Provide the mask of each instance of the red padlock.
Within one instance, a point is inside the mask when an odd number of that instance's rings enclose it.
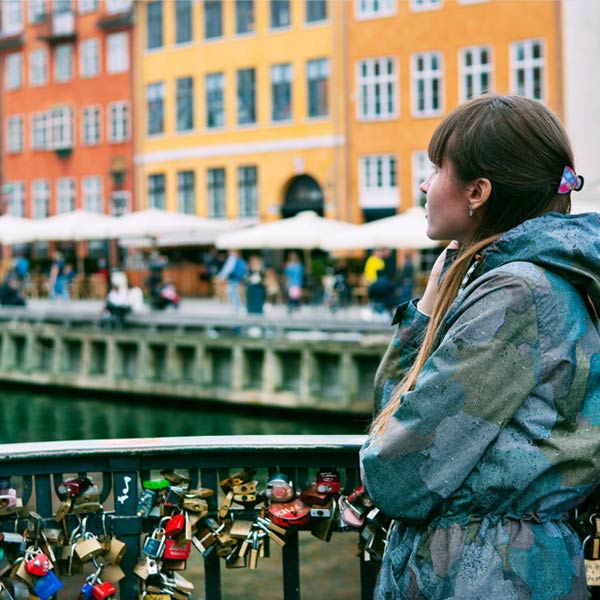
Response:
[[[43,577],[47,575],[51,568],[51,564],[48,556],[40,550],[31,552],[26,557],[25,568],[28,573],[36,577]]]
[[[171,516],[164,526],[165,532],[166,537],[175,537],[181,533],[184,529],[185,525],[185,515],[182,513]]]
[[[99,584],[94,585],[92,589],[92,596],[97,600],[103,600],[112,596],[116,593],[116,589],[113,584],[107,581]]]
[[[189,558],[191,549],[191,541],[185,542],[182,544],[177,544],[177,540],[170,538],[165,540],[165,547],[163,557],[164,559],[177,560],[186,560]]]
[[[339,474],[336,469],[330,470],[321,470],[317,475],[317,491],[320,493],[324,493],[328,494],[339,493],[341,489]]]
[[[305,505],[298,499],[288,503],[279,503],[271,504],[268,508],[269,517],[274,524],[284,527],[288,527],[292,525],[298,526],[307,524],[310,520],[310,508]]]

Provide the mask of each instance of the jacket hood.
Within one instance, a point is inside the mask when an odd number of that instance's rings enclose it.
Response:
[[[480,265],[476,270],[478,275],[510,262],[523,261],[534,263],[559,275],[586,292],[598,313],[600,313],[600,213],[568,215],[553,212],[527,221],[507,232],[485,250]]]

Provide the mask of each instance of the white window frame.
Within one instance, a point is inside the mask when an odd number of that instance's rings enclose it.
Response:
[[[362,208],[396,208],[400,202],[400,193],[398,183],[398,157],[394,154],[372,154],[360,156],[358,160],[359,204]]]
[[[106,71],[111,74],[124,72],[128,71],[130,62],[129,57],[129,34],[126,32],[119,32],[107,35],[106,42]]]
[[[543,39],[535,38],[536,39],[521,40],[510,44],[510,61],[511,67],[510,71],[511,89],[512,93],[521,95],[544,102],[547,97],[547,85],[546,81],[547,75],[546,58],[546,47]],[[541,71],[540,89],[541,97],[536,97],[533,93],[534,85],[533,70],[538,67]],[[518,89],[517,76],[517,71],[521,69],[525,70],[525,84],[523,92]],[[541,52],[541,58],[533,58],[532,53],[533,44],[539,44]],[[524,46],[524,60],[517,60],[517,51],[519,46]]]
[[[47,0],[28,0],[28,19],[30,23],[37,23],[42,21],[46,17],[47,11]]]
[[[21,115],[12,115],[6,118],[6,149],[7,153],[14,154],[22,152],[24,148],[24,117]]]
[[[463,102],[468,99],[466,80],[467,76],[473,77],[473,98],[493,91],[493,60],[492,47],[485,45],[464,47],[459,50],[459,77],[460,101]],[[488,75],[489,86],[487,90],[482,90],[481,77],[484,73]],[[470,66],[466,66],[466,56],[469,51],[473,58],[477,58],[477,62],[474,61]],[[481,55],[483,51],[487,52],[489,63],[481,63]]]
[[[99,105],[91,105],[83,108],[81,112],[81,144],[87,146],[95,146],[100,144],[102,140],[102,107]]]
[[[443,114],[444,108],[444,70],[443,53],[439,51],[424,52],[416,53],[411,56],[411,87],[412,109],[412,117],[421,118],[437,117]],[[425,107],[421,112],[418,108],[418,82],[423,80],[425,88]],[[432,83],[435,79],[439,79],[439,85],[438,89],[439,99],[439,106],[436,110],[432,107],[433,97],[433,87]],[[420,71],[417,70],[417,60],[421,56],[426,64],[424,69]],[[438,68],[434,69],[430,66],[434,55],[438,60]]]
[[[356,20],[363,20],[388,17],[397,14],[397,0],[354,0],[355,16]]]
[[[357,101],[356,106],[358,121],[379,121],[396,119],[399,115],[399,83],[398,62],[396,58],[391,56],[359,59],[356,63],[356,89]],[[376,104],[377,95],[379,95],[380,113],[376,114]],[[388,65],[392,65],[392,74],[388,73]],[[363,66],[366,66],[366,74],[363,73]],[[379,74],[375,73],[377,65],[379,69]],[[391,109],[390,106],[390,95],[391,97]]]
[[[73,109],[69,106],[57,106],[51,108],[48,115],[47,124],[48,130],[47,139],[49,148],[54,150],[69,149],[73,147],[75,138],[74,133],[74,126]]]
[[[114,102],[109,104],[107,114],[107,138],[110,143],[122,143],[127,141],[130,136],[130,128],[129,103],[125,101]]]
[[[6,213],[12,216],[19,217],[25,217],[25,183],[22,181],[12,181],[5,184],[10,190],[6,195]]]
[[[45,112],[37,112],[31,114],[30,137],[30,146],[32,150],[46,150],[48,147],[48,114]]]
[[[23,10],[25,3],[21,0],[4,0],[1,2],[2,18],[2,27],[1,32],[5,35],[9,35],[19,33],[23,30]]]
[[[82,187],[82,205],[83,209],[89,212],[104,213],[104,194],[102,177],[98,175],[91,175],[89,176],[84,176],[81,183]]]
[[[412,206],[422,206],[421,201],[425,196],[420,189],[421,184],[428,178],[432,171],[432,166],[427,151],[423,150],[424,151],[416,151],[412,153],[411,161],[412,173]]]
[[[23,52],[14,52],[7,55],[5,61],[5,85],[7,91],[15,90],[21,88],[23,84]]]
[[[79,73],[81,78],[90,78],[98,76],[100,73],[100,40],[97,38],[90,38],[81,41],[79,49]]]
[[[49,214],[50,198],[50,182],[46,179],[37,179],[32,181],[31,187],[32,207],[32,215],[34,219],[46,218]],[[43,211],[39,210],[43,207]]]
[[[129,11],[132,7],[132,0],[106,0],[106,12],[109,14],[116,14],[123,13]]]
[[[57,82],[68,82],[72,80],[73,76],[73,44],[69,43],[56,45],[54,51],[54,80]]]
[[[32,87],[40,87],[48,84],[48,51],[44,48],[40,48],[29,52],[29,85]]]
[[[98,8],[98,0],[77,0],[78,10],[79,14],[84,14],[96,11]]]
[[[443,0],[410,0],[410,10],[413,12],[421,12],[441,9],[443,5]]]
[[[71,177],[62,177],[56,179],[56,213],[61,214],[73,211],[76,205],[76,185],[75,178]]]
[[[178,171],[177,172],[177,211],[183,214],[195,214],[196,195],[197,179],[195,169],[183,169]],[[186,188],[182,190],[181,184],[182,177],[192,172],[192,180],[193,186],[191,190],[191,196],[186,195],[190,190]],[[186,210],[187,208],[191,208],[191,210]]]

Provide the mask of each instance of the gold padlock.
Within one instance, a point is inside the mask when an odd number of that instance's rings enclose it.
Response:
[[[112,537],[110,539],[109,548],[108,552],[104,555],[106,562],[113,565],[119,565],[123,558],[125,554],[127,547],[125,543],[116,538]]]
[[[102,567],[101,573],[103,581],[108,581],[114,585],[123,579],[126,575],[122,568],[118,565],[114,564],[107,564]]]
[[[76,542],[75,549],[76,554],[82,563],[90,561],[95,557],[103,553],[103,549],[102,545],[96,536],[90,533],[86,533]]]

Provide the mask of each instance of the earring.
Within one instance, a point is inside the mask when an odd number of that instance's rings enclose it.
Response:
[[[474,215],[474,209],[472,205],[470,203],[469,205],[468,212],[468,216],[471,217],[475,216]]]

